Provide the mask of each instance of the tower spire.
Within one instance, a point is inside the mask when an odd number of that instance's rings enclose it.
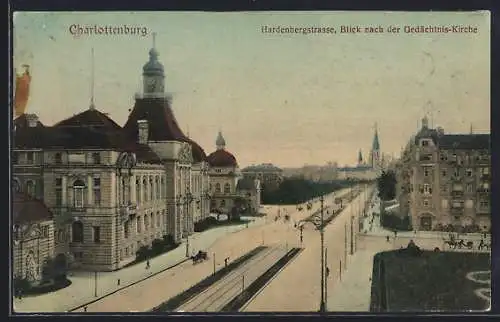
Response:
[[[94,109],[95,109],[94,97],[95,83],[95,70],[94,53],[94,49],[92,46],[91,51],[91,94],[90,105],[89,109],[93,110]]]
[[[156,32],[153,32],[152,35],[153,46],[151,47],[154,49],[156,49]]]

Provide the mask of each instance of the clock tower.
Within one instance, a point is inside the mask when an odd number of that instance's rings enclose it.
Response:
[[[158,58],[159,54],[155,46],[155,38],[156,34],[153,32],[153,46],[149,52],[149,60],[143,67],[143,91],[144,97],[161,98],[165,97],[165,91],[164,84],[165,80],[164,69],[163,65],[159,62]]]

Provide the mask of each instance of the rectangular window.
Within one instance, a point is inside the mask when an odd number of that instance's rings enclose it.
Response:
[[[466,208],[471,209],[474,207],[474,201],[472,200],[466,200],[465,205]]]
[[[446,170],[442,170],[442,177],[446,177],[447,175],[447,171]]]
[[[126,221],[124,224],[124,237],[125,239],[129,238],[129,233],[130,233],[129,231],[130,221]]]
[[[487,167],[483,167],[485,168],[481,168],[482,173],[483,175],[488,174],[489,174],[489,168]]]
[[[95,206],[99,206],[101,203],[101,189],[100,185],[101,183],[101,179],[99,178],[93,178],[93,194],[94,204]]]
[[[29,164],[33,164],[34,162],[34,152],[27,152],[27,163]]]
[[[84,187],[75,187],[74,190],[74,204],[75,208],[83,208],[84,204]]]
[[[480,201],[479,205],[481,209],[482,208],[488,208],[489,206],[489,201]]]
[[[430,169],[429,167],[425,167],[423,168],[424,176],[426,177],[430,176]]]
[[[444,209],[448,208],[448,200],[446,199],[442,199],[441,203],[441,207]]]
[[[425,199],[423,201],[423,205],[424,207],[428,207],[429,205],[429,200]]]
[[[466,187],[466,192],[473,192],[473,185],[471,184],[467,184]]]
[[[429,146],[429,141],[427,140],[423,140],[422,139],[421,144],[423,147]]]
[[[58,187],[55,190],[55,202],[56,206],[62,206],[62,188]]]
[[[41,231],[42,238],[48,238],[49,234],[49,227],[47,226],[42,226]]]
[[[445,153],[441,153],[440,156],[440,160],[443,161],[447,161],[447,155]]]
[[[424,194],[432,194],[432,189],[430,185],[428,184],[424,184],[423,189]]]
[[[459,168],[455,168],[454,171],[454,175],[455,177],[459,177],[460,175],[460,169]]]
[[[101,231],[100,232],[100,227],[98,226],[94,226],[93,229],[93,239],[95,243],[100,243],[101,239],[100,233]]]
[[[452,204],[454,208],[461,208],[463,206],[463,202],[459,201],[454,201]]]
[[[472,177],[473,175],[473,170],[471,169],[466,169],[465,173],[467,177]]]

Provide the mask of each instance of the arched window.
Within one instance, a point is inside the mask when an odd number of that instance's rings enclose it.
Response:
[[[127,197],[128,189],[127,184],[125,179],[123,176],[121,181],[122,195],[121,193],[122,197],[121,203],[122,205],[127,204],[127,200],[128,196]]]
[[[154,200],[154,184],[153,177],[151,177],[149,178],[150,184],[150,199],[151,201]]]
[[[225,183],[224,188],[224,192],[225,194],[229,194],[231,192],[231,188],[229,183]]]
[[[151,228],[154,228],[155,227],[154,214],[155,213],[151,213],[150,216],[150,224]]]
[[[19,181],[15,178],[13,178],[12,181],[12,188],[14,192],[19,192],[21,191],[21,187]]]
[[[147,214],[145,214],[143,219],[144,225],[144,230],[146,231],[148,229],[149,225],[149,220],[147,219],[149,219]]]
[[[165,179],[162,175],[161,179],[161,183],[160,188],[161,193],[160,194],[162,198],[165,198],[166,197],[165,193],[166,195]]]
[[[157,200],[161,199],[161,195],[160,197],[161,192],[161,188],[159,178],[158,176],[155,177],[156,189],[156,198]]]
[[[147,202],[148,201],[148,197],[147,188],[148,188],[147,184],[147,180],[145,177],[143,180],[143,188],[142,186],[143,192],[143,202]]]
[[[83,230],[83,223],[79,221],[75,221],[72,225],[72,242],[79,243],[83,243],[84,239]]]
[[[141,217],[139,216],[136,220],[136,232],[139,233],[142,231],[142,226]]]
[[[35,193],[35,185],[33,181],[29,180],[26,183],[26,193],[32,197],[34,197]]]
[[[216,193],[220,193],[221,191],[221,187],[220,183],[216,183],[215,187],[215,191]]]
[[[62,154],[60,153],[56,153],[54,157],[55,163],[56,164],[62,164]]]
[[[141,187],[140,178],[136,178],[136,199],[137,203],[140,203],[141,201]]]
[[[82,208],[84,205],[84,197],[85,185],[83,181],[78,179],[73,183],[74,201],[74,206],[77,208]]]

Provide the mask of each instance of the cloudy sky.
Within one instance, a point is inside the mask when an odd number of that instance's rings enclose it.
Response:
[[[49,125],[88,108],[90,99],[91,47],[95,49],[95,106],[123,125],[134,102],[134,93],[141,91],[141,72],[152,44],[151,32],[156,32],[156,46],[165,69],[167,91],[173,94],[173,108],[180,126],[208,152],[214,151],[217,132],[221,128],[226,139],[228,150],[235,154],[241,166],[269,161],[280,166],[298,166],[336,161],[340,164],[355,164],[359,148],[367,155],[373,138],[374,124],[378,124],[382,152],[398,155],[401,147],[417,129],[418,122],[426,112],[432,114],[433,123],[451,133],[469,132],[471,124],[475,132],[490,132],[490,15],[485,12],[459,13],[310,12],[214,13],[193,12],[145,13],[18,13],[14,16],[14,67],[31,64],[32,86],[27,112],[38,114],[42,122]],[[420,34],[396,33],[362,34],[340,34],[341,25],[380,26],[385,30],[390,26],[447,26],[456,25],[477,27],[478,33]],[[123,26],[144,28],[148,35],[73,35],[69,30],[71,25],[90,26]],[[262,27],[331,27],[337,29],[337,34],[271,34],[262,32]]]

